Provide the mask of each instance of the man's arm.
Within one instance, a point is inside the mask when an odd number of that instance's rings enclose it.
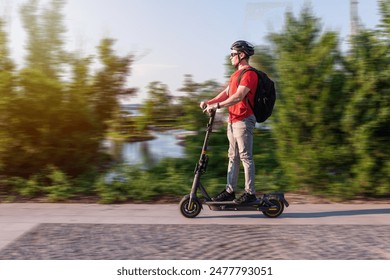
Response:
[[[200,104],[200,106],[203,110],[204,109],[209,105],[216,104],[221,102],[227,99],[228,97],[229,86],[228,85],[225,89],[220,92],[217,96],[212,99],[208,101],[202,101]]]
[[[245,86],[239,86],[236,92],[230,96],[225,100],[220,102],[219,105],[221,107],[228,107],[236,104],[239,102],[249,93],[250,89]]]
[[[239,86],[236,92],[228,97],[222,100],[217,99],[220,95],[213,99],[213,104],[209,101],[206,108],[206,103],[205,102],[203,108],[201,102],[201,108],[210,113],[212,111],[218,109],[222,107],[228,107],[236,104],[242,100],[248,93],[250,89],[244,86]]]

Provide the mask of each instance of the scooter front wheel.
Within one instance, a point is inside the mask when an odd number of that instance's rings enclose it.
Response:
[[[198,199],[193,199],[191,202],[191,206],[190,203],[190,197],[191,196],[187,195],[185,196],[184,196],[180,203],[180,211],[183,216],[187,218],[193,218],[197,216],[201,211],[202,206]]]
[[[269,199],[269,203],[270,201],[276,207],[270,207],[268,210],[262,211],[264,215],[271,218],[275,218],[279,216],[283,213],[284,209],[284,205],[283,202],[277,199],[273,198],[274,199]]]

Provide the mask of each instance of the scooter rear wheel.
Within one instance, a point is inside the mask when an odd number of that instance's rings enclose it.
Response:
[[[276,206],[277,207],[274,207],[264,211],[262,211],[264,215],[271,218],[275,218],[279,216],[283,213],[284,209],[284,205],[283,202],[277,199],[273,198],[274,199],[269,199],[270,202]]]
[[[187,218],[193,218],[197,216],[201,211],[202,206],[200,202],[196,199],[193,199],[192,202],[192,207],[190,207],[190,197],[191,196],[188,195],[184,196],[180,203],[180,211],[183,216]]]

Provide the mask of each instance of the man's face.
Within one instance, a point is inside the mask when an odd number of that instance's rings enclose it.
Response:
[[[237,66],[239,63],[239,54],[240,56],[239,52],[238,52],[234,50],[233,49],[230,55],[231,64],[234,66]]]

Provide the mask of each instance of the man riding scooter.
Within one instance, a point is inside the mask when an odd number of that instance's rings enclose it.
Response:
[[[255,127],[256,120],[251,107],[248,103],[248,99],[253,101],[256,90],[258,81],[258,77],[256,73],[252,71],[244,72],[238,84],[238,78],[243,70],[250,68],[249,61],[250,57],[254,54],[254,47],[249,43],[240,39],[232,44],[230,58],[231,64],[237,69],[230,77],[228,86],[214,98],[210,100],[201,102],[200,107],[209,113],[214,110],[227,106],[229,113],[229,117],[227,129],[227,135],[229,142],[229,148],[228,153],[229,161],[227,173],[227,184],[225,189],[211,200],[218,202],[227,201],[233,201],[238,204],[248,203],[256,201],[254,182],[255,168],[253,157],[253,131]],[[245,177],[245,192],[237,199],[235,195],[237,187],[240,164],[241,161],[243,165]]]

